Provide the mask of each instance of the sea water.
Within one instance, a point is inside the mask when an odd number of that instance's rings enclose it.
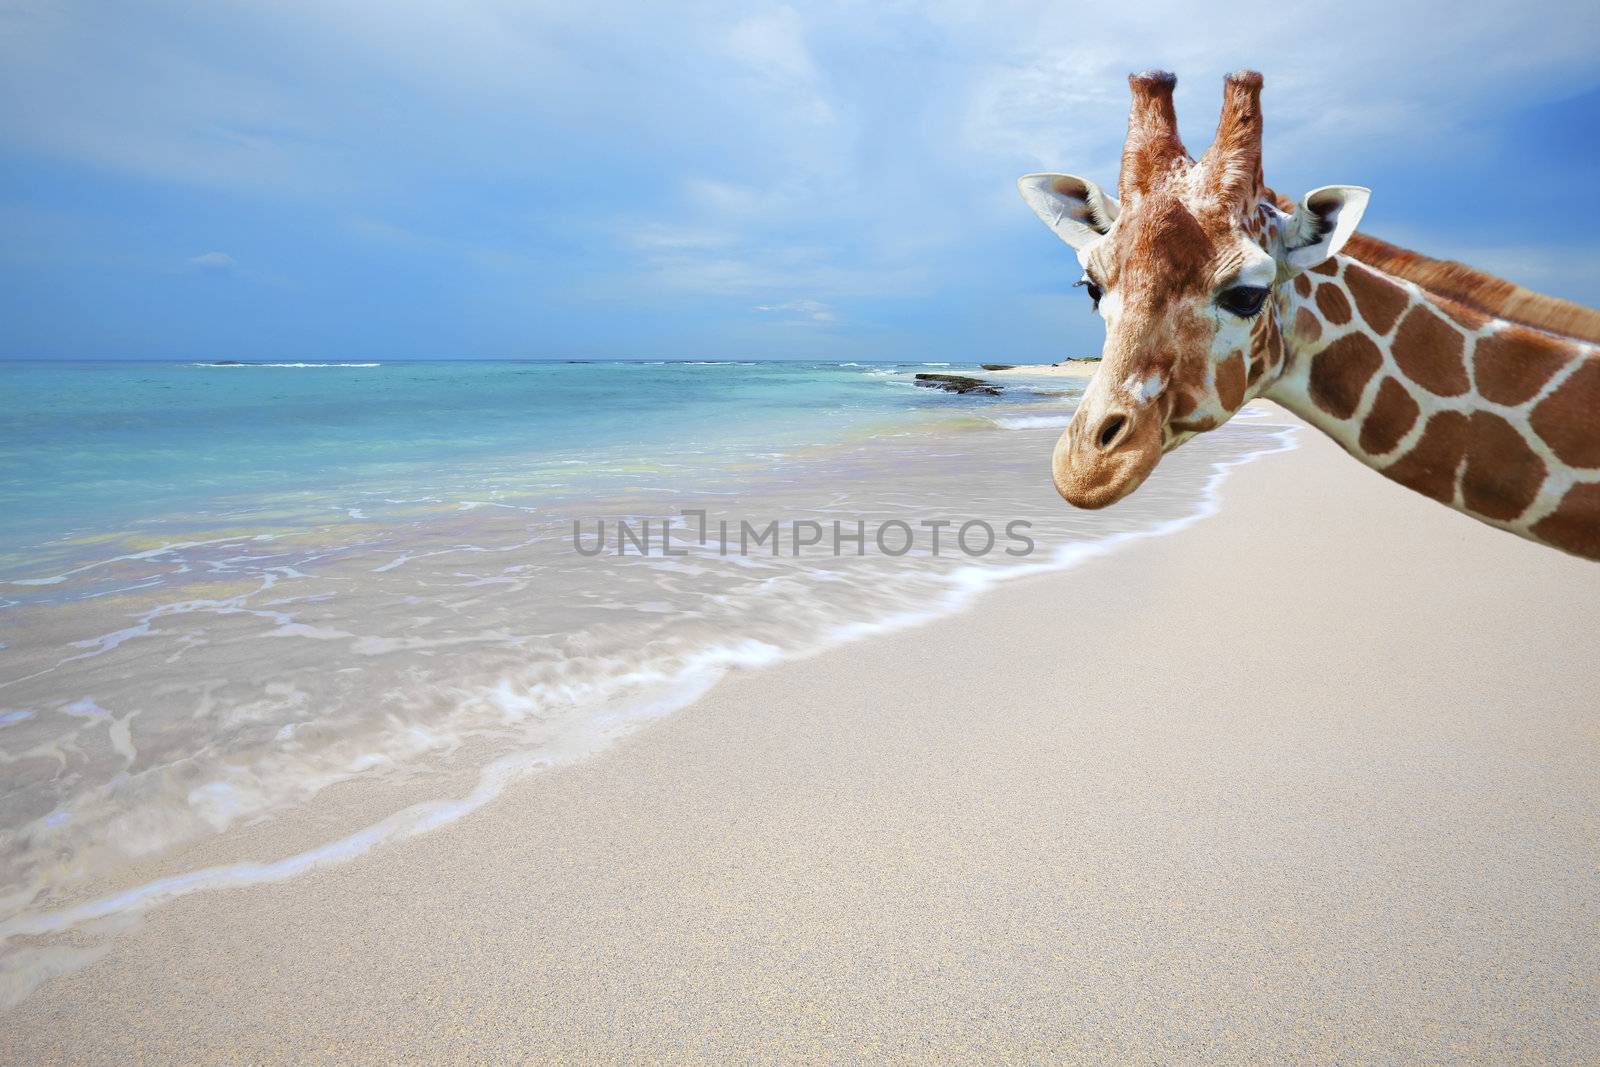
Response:
[[[1131,500],[1100,514],[1068,509],[1049,486],[1049,453],[1082,388],[1064,378],[1005,378],[1002,396],[956,395],[916,385],[916,372],[976,373],[972,368],[907,364],[735,362],[350,362],[0,363],[0,999],[14,999],[83,948],[80,937],[51,957],[50,939],[186,892],[293,874],[460,816],[518,775],[582,755],[701,694],[730,668],[753,667],[955,610],[992,582],[1073,562],[1190,521],[1214,505],[1219,470],[1282,444],[1282,427],[1245,417],[1174,452]],[[463,760],[478,768],[473,788],[405,808],[305,852],[141,881],[133,876],[188,845],[316,809],[334,784],[402,781]]]

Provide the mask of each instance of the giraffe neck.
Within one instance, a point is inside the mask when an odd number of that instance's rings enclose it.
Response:
[[[1340,255],[1286,285],[1280,308],[1284,342],[1284,366],[1263,393],[1318,427],[1358,459],[1403,485],[1495,526],[1588,558],[1600,559],[1600,353],[1595,346],[1490,316]]]

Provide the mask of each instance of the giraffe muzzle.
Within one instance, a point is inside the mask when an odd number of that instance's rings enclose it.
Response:
[[[1154,469],[1162,453],[1161,423],[1154,409],[1117,405],[1101,408],[1097,405],[1083,404],[1057,443],[1052,458],[1053,481],[1058,492],[1070,505],[1093,510],[1111,505],[1134,491]]]

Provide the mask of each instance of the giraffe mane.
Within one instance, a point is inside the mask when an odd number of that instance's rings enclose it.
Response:
[[[1430,293],[1495,317],[1569,338],[1600,343],[1600,312],[1562,299],[1541,294],[1456,261],[1434,259],[1358,232],[1345,244],[1344,253],[1384,273],[1413,282]]]

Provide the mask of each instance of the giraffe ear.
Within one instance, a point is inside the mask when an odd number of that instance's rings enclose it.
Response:
[[[1037,172],[1018,179],[1018,188],[1023,198],[1041,219],[1065,242],[1080,251],[1100,238],[1110,229],[1119,212],[1118,200],[1104,194],[1096,184],[1078,176]]]
[[[1301,200],[1284,231],[1284,262],[1295,274],[1320,264],[1338,253],[1355,231],[1365,210],[1371,190],[1360,186],[1334,185],[1312,190]]]

